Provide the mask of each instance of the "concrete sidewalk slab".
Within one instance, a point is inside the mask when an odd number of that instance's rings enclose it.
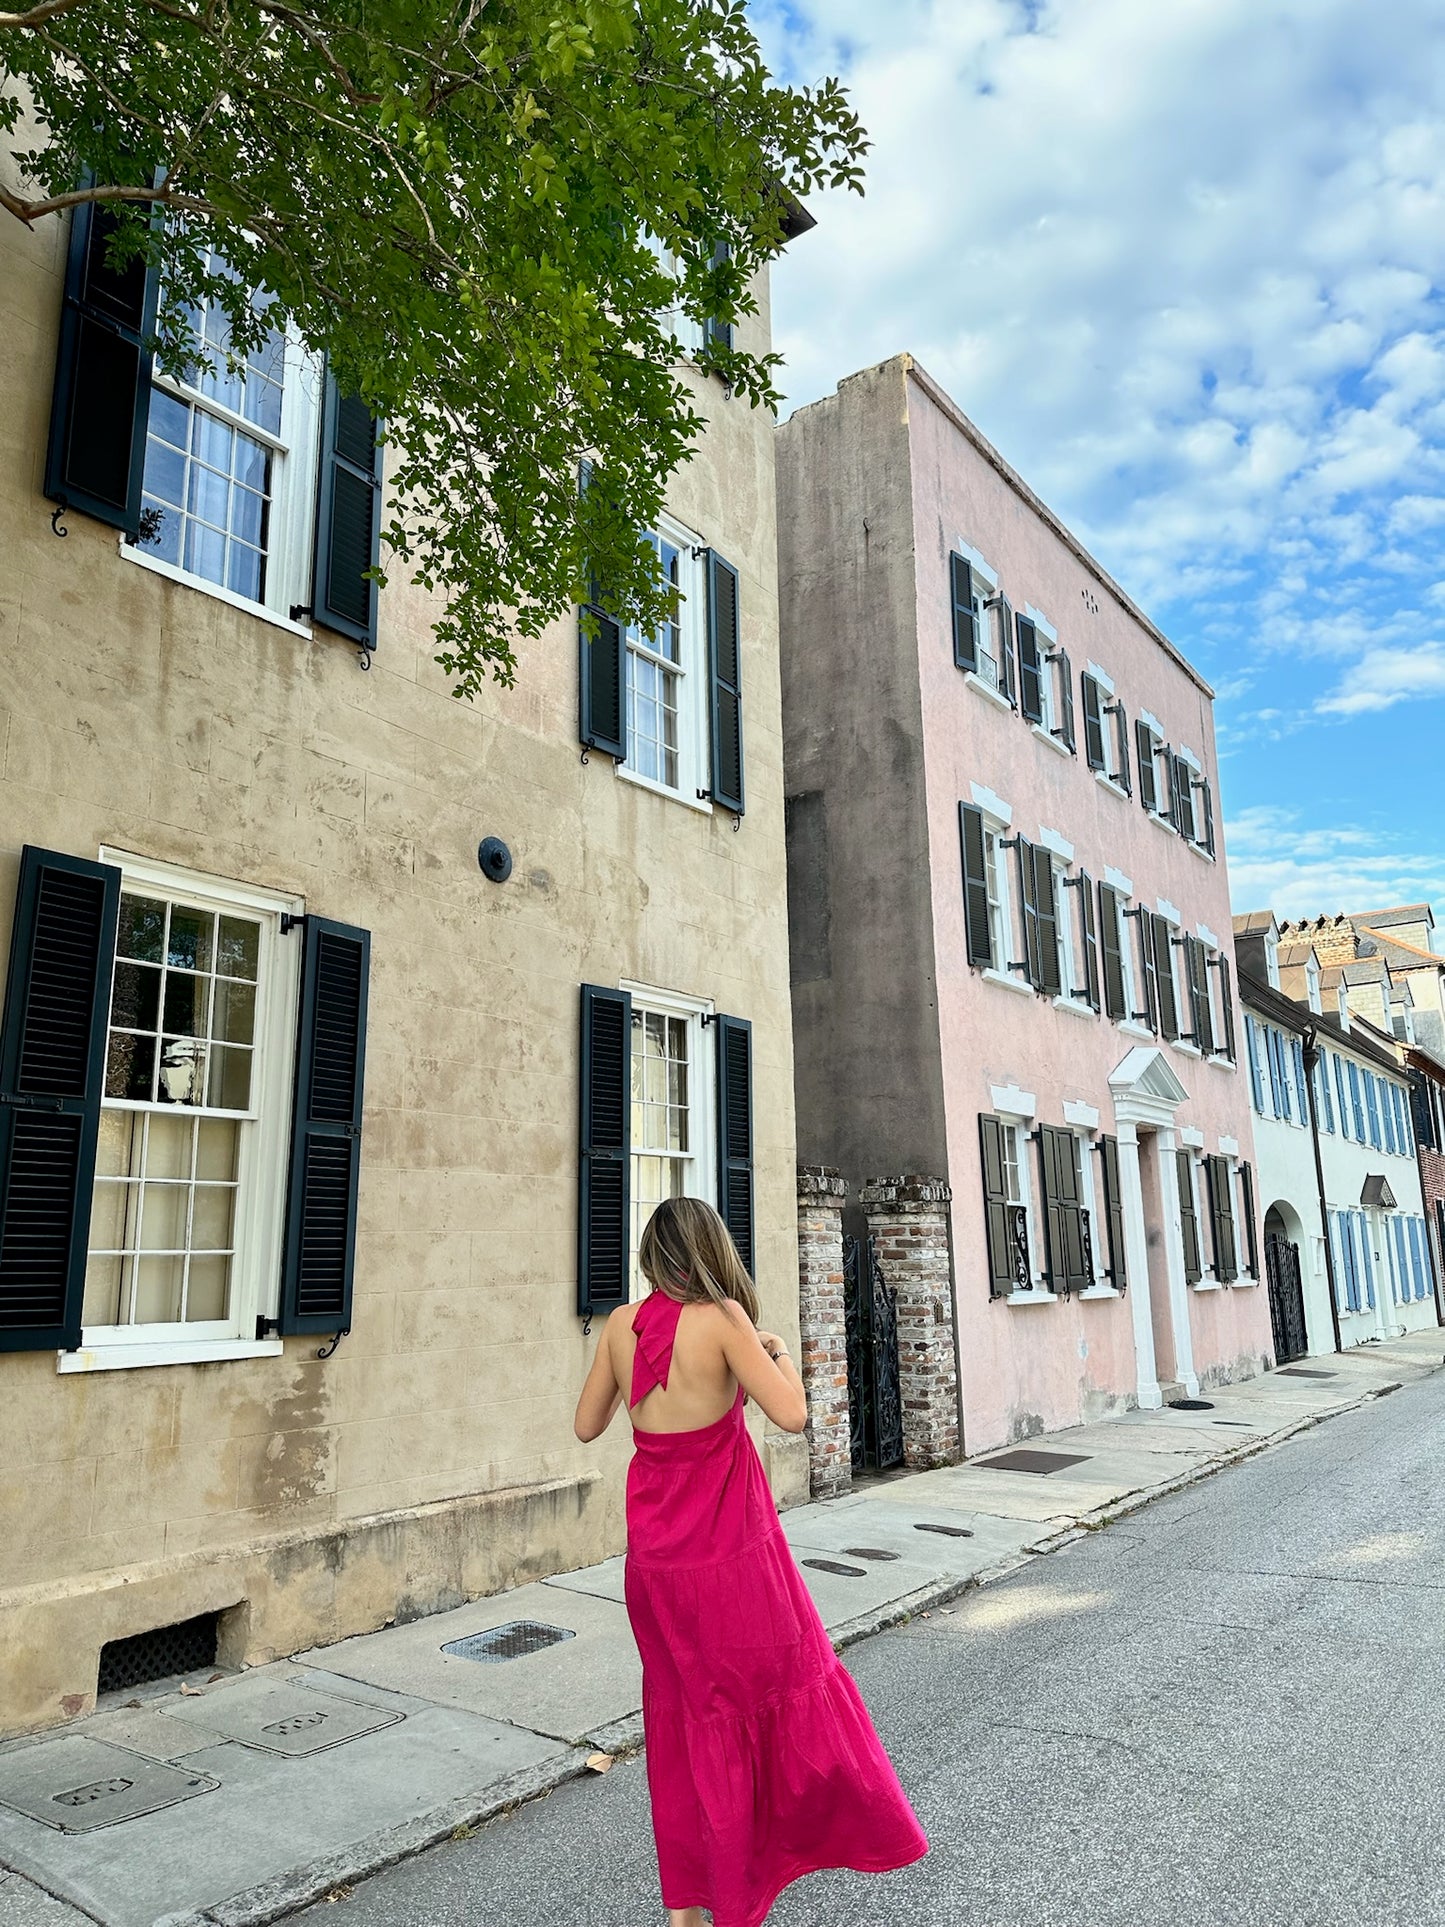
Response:
[[[0,1921],[7,1927],[86,1927],[87,1917],[17,1875],[0,1872]]]

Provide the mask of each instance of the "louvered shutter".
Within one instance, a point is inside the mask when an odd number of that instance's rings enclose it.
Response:
[[[1020,615],[1016,619],[1017,650],[1019,683],[1019,710],[1025,719],[1034,723],[1043,723],[1043,669],[1036,627],[1032,621]]]
[[[1208,975],[1208,962],[1204,945],[1196,938],[1187,939],[1186,966],[1190,990],[1192,1040],[1205,1056],[1213,1054],[1216,1046],[1213,1030],[1212,1014]]]
[[[1212,857],[1216,854],[1216,844],[1211,784],[1207,778],[1196,778],[1195,787],[1199,801],[1196,825],[1195,841]]]
[[[1102,956],[1102,969],[1104,1008],[1111,1019],[1123,1021],[1128,1016],[1121,934],[1120,914],[1122,903],[1119,893],[1101,882],[1098,886],[1098,924]]]
[[[1145,1024],[1150,1031],[1157,1034],[1159,1030],[1159,987],[1152,915],[1140,905],[1134,913],[1138,936],[1138,950],[1140,965],[1139,979],[1144,992],[1144,1008],[1134,1013],[1135,1020]]]
[[[1036,923],[1038,937],[1038,988],[1051,997],[1061,995],[1063,988],[1060,966],[1058,883],[1050,853],[1044,846],[1036,845],[1033,852],[1035,876]]]
[[[1044,1282],[1051,1291],[1065,1292],[1065,1243],[1057,1148],[1054,1129],[1040,1126],[1036,1133],[1038,1148],[1045,1235]]]
[[[1076,753],[1075,703],[1073,689],[1071,660],[1067,652],[1061,648],[1052,652],[1057,676],[1056,685],[1059,701],[1059,718],[1053,732],[1072,753]]]
[[[1254,1181],[1252,1167],[1248,1162],[1242,1162],[1239,1168],[1241,1191],[1241,1209],[1243,1213],[1245,1250],[1247,1255],[1247,1274],[1256,1279],[1260,1274]]]
[[[966,671],[977,671],[979,644],[979,623],[974,601],[972,568],[967,559],[955,553],[950,556],[954,658],[957,667]]]
[[[1094,677],[1086,674],[1081,678],[1081,690],[1084,725],[1084,737],[1087,766],[1093,771],[1106,771],[1107,759],[1101,687]]]
[[[1221,955],[1218,960],[1221,1000],[1222,1037],[1220,1041],[1225,1055],[1232,1064],[1238,1059],[1230,961]]]
[[[979,1115],[981,1163],[989,1270],[990,1297],[1005,1297],[1015,1290],[1002,1125],[996,1117]]]
[[[1362,1073],[1365,1090],[1369,1140],[1371,1148],[1378,1150],[1383,1148],[1378,1092],[1378,1080],[1372,1072],[1366,1070]]]
[[[1422,1073],[1412,1072],[1410,1076],[1410,1103],[1416,1144],[1429,1149],[1437,1149],[1433,1120],[1428,1090]]]
[[[626,760],[626,654],[624,629],[606,610],[604,589],[594,572],[588,571],[588,599],[579,613],[580,739],[587,748],[595,748],[621,762]],[[584,461],[580,468],[580,486],[584,491],[593,485],[593,465]]]
[[[1382,1132],[1385,1151],[1390,1154],[1397,1154],[1394,1103],[1394,1087],[1385,1080],[1380,1079],[1380,1090],[1382,1121]]]
[[[1041,984],[1041,960],[1034,846],[1020,835],[1015,842],[1022,928],[1024,940],[1022,960],[1028,982],[1037,989]]]
[[[113,867],[26,845],[22,852],[0,1037],[0,1350],[75,1349],[80,1344],[86,1256],[104,1075],[107,1025],[120,891],[120,872]]]
[[[117,271],[105,259],[119,218],[107,208],[92,204],[77,206],[72,213],[58,343],[44,486],[45,496],[135,536],[139,528],[152,362],[146,344],[154,329],[159,278],[137,257]]]
[[[1154,751],[1154,737],[1152,732],[1142,720],[1136,720],[1135,727],[1139,782],[1139,794],[1142,807],[1151,814],[1158,814],[1158,792]]]
[[[1252,1098],[1256,1115],[1265,1116],[1263,1074],[1259,1050],[1259,1029],[1253,1017],[1246,1013],[1245,1022],[1245,1033]]]
[[[1037,1131],[1046,1235],[1046,1278],[1050,1289],[1065,1295],[1087,1288],[1093,1281],[1088,1275],[1077,1157],[1077,1141],[1070,1132],[1042,1125]]]
[[[1323,1128],[1329,1134],[1334,1135],[1334,1108],[1328,1069],[1328,1055],[1323,1049],[1319,1049],[1315,1061],[1316,1101]]]
[[[1193,773],[1189,764],[1182,756],[1176,755],[1172,758],[1173,778],[1171,787],[1172,819],[1178,832],[1189,841],[1194,841],[1195,830],[1193,802]]]
[[[719,1209],[749,1274],[755,1275],[754,1224],[752,1024],[732,1017],[720,1016],[715,1019],[718,1052],[717,1083],[718,1091]]]
[[[1359,1066],[1351,1059],[1348,1066],[1351,1102],[1355,1128],[1354,1133],[1355,1141],[1363,1145],[1367,1139],[1365,1115]]]
[[[741,815],[745,806],[741,694],[740,600],[738,571],[711,549],[707,556],[709,639],[711,686],[711,795],[714,802]]]
[[[976,807],[960,802],[959,809],[961,836],[966,944],[968,963],[989,967],[994,964],[987,870],[987,848],[983,816]]]
[[[1302,1041],[1296,1037],[1291,1040],[1296,1092],[1298,1101],[1298,1120],[1301,1125],[1307,1125],[1309,1116],[1308,1090],[1305,1071]]]
[[[1108,1260],[1108,1280],[1120,1294],[1126,1290],[1128,1281],[1117,1139],[1111,1136],[1103,1136],[1097,1141],[1101,1164]]]
[[[1214,1274],[1221,1282],[1232,1282],[1238,1274],[1233,1207],[1228,1159],[1216,1156],[1205,1159],[1206,1173],[1211,1216]]]
[[[1170,1041],[1176,1041],[1180,1035],[1172,953],[1172,928],[1163,915],[1153,915],[1151,919],[1156,976],[1160,1034]]]
[[[1376,1305],[1376,1286],[1373,1248],[1371,1244],[1369,1222],[1363,1212],[1352,1213],[1356,1220],[1359,1243],[1360,1265],[1365,1287],[1367,1307],[1373,1310]]]
[[[703,329],[704,345],[708,351],[731,353],[734,345],[734,327],[732,322],[710,316],[705,320]],[[730,258],[730,244],[725,241],[719,241],[714,246],[712,253],[712,264],[717,267]]]
[[[1085,967],[1083,987],[1078,992],[1096,1013],[1101,1009],[1100,959],[1094,881],[1087,872],[1081,872],[1077,881],[1080,909],[1081,943]]]
[[[1350,1109],[1347,1091],[1344,1060],[1336,1053],[1333,1058],[1339,1129],[1341,1136],[1347,1139],[1352,1136],[1350,1120]]]
[[[378,584],[366,574],[377,566],[380,549],[383,450],[378,423],[358,398],[342,395],[329,369],[325,377],[312,605],[312,620],[346,635],[370,651],[377,647]]]
[[[1000,597],[998,611],[999,640],[1000,688],[1012,707],[1018,708],[1018,697],[1014,639],[1015,628],[1014,613],[1006,598]]]
[[[1109,706],[1115,726],[1115,745],[1118,767],[1111,772],[1113,778],[1127,794],[1132,792],[1131,762],[1129,744],[1129,728],[1127,716],[1122,704],[1117,700]]]
[[[581,1020],[581,1092],[578,1227],[578,1315],[610,1311],[628,1298],[630,1261],[632,1004],[628,993],[583,984]]]
[[[1183,1246],[1186,1282],[1193,1285],[1203,1277],[1198,1218],[1193,1187],[1193,1157],[1187,1149],[1176,1150],[1176,1179]]]
[[[346,1331],[351,1321],[361,1147],[370,942],[368,931],[309,915],[304,924],[293,1112],[278,1329],[284,1334]]]

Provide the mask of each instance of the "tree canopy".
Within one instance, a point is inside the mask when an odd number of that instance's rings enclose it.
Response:
[[[235,351],[258,345],[267,325],[288,324],[386,424],[389,487],[382,566],[399,561],[441,597],[437,653],[459,696],[514,673],[513,638],[533,636],[575,600],[590,569],[617,614],[655,623],[664,606],[645,532],[702,422],[677,368],[677,317],[730,324],[752,310],[748,279],[780,246],[789,202],[825,185],[860,186],[865,139],[838,83],[778,85],[738,0],[119,0],[44,0],[0,17],[0,127],[11,159],[0,180],[0,206],[30,225],[89,199],[116,212],[115,261],[144,251],[162,275],[157,360],[175,374],[188,362],[190,304],[207,297],[228,312]],[[714,325],[698,358],[752,406],[772,406],[777,357],[753,355]],[[578,464],[590,455],[595,485],[579,496]]]

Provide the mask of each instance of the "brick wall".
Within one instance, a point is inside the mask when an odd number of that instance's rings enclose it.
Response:
[[[802,1375],[809,1406],[808,1440],[811,1494],[816,1499],[835,1497],[851,1488],[851,1441],[847,1367],[842,1222],[846,1185],[831,1167],[805,1166],[798,1170],[799,1300]]]
[[[957,1462],[960,1450],[957,1362],[954,1338],[954,1305],[948,1231],[951,1188],[941,1180],[912,1175],[871,1181],[862,1187],[861,1200],[885,1279],[897,1292],[899,1366],[906,1464],[916,1469]]]

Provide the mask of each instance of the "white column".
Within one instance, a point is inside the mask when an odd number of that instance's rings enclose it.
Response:
[[[1134,1124],[1118,1123],[1116,1128],[1125,1255],[1132,1311],[1136,1355],[1138,1404],[1142,1409],[1160,1409],[1163,1395],[1158,1382],[1152,1323],[1146,1227],[1140,1175],[1138,1136]]]
[[[1158,1160],[1158,1178],[1163,1220],[1162,1231],[1168,1281],[1169,1301],[1174,1340],[1176,1375],[1188,1397],[1198,1397],[1199,1386],[1193,1363],[1188,1284],[1186,1276],[1177,1178],[1176,1139],[1174,1129],[1160,1129],[1155,1133],[1154,1150]]]

